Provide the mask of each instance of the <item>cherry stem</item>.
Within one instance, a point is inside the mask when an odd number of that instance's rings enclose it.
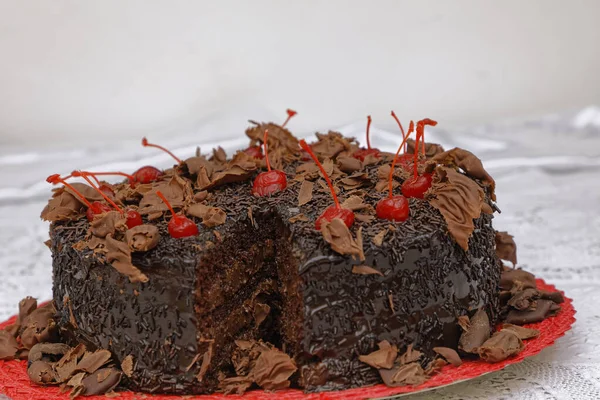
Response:
[[[92,204],[78,191],[71,185],[67,182],[65,178],[61,178],[59,174],[53,174],[55,175],[51,175],[46,179],[48,183],[56,184],[61,183],[65,186],[67,187],[80,198],[83,202],[85,204],[90,208],[92,207]]]
[[[157,196],[161,198],[172,214],[173,217],[176,217],[175,211],[174,210],[166,198],[161,192],[157,190],[156,192]]]
[[[172,153],[172,152],[161,146],[156,144],[149,143],[145,137],[142,140],[142,145],[145,147],[153,147],[162,150],[167,153],[175,159],[179,164],[183,163],[181,159],[180,159]]]
[[[398,148],[398,149],[392,162],[389,175],[389,198],[393,198],[393,177],[395,165],[397,161],[399,153],[414,130],[414,122],[410,121],[408,132],[404,137],[402,142]]]
[[[129,179],[130,183],[135,181],[135,179],[132,175],[121,172],[99,172],[79,171],[85,173],[91,176],[100,184],[100,183],[96,177],[97,176],[109,176],[116,175],[123,176]]]
[[[104,199],[118,211],[122,214],[123,210],[115,203],[102,191],[90,180],[88,176],[94,176],[89,173],[85,171],[73,171],[71,175],[74,177],[81,177],[89,183],[91,187],[95,189]]]
[[[270,162],[268,156],[267,145],[268,133],[268,129],[265,129],[263,140],[264,151],[265,155],[266,164],[269,172],[270,170],[271,172],[271,167]]]
[[[418,175],[417,161],[418,159],[418,149],[419,141],[421,141],[421,146],[422,154],[425,158],[426,154],[424,135],[424,125],[436,126],[438,122],[427,118],[424,119],[417,122],[417,131],[415,144],[414,169],[414,178],[417,179]]]
[[[403,139],[404,140],[406,136],[402,125],[400,121],[393,110],[391,112],[391,116],[395,119],[401,131]],[[407,148],[407,144],[405,142],[404,148],[404,152],[406,152]]]
[[[367,120],[366,135],[367,148],[370,150],[371,149],[370,138],[370,128],[372,120],[371,115],[367,116]]]
[[[341,209],[339,202],[332,183],[324,168],[308,144],[302,139],[299,143],[303,150],[307,152],[315,162],[317,166],[318,166],[324,177],[332,194],[332,195],[336,208]]]
[[[291,118],[297,114],[297,112],[293,110],[289,109],[286,110],[288,116],[284,122],[281,126],[283,128],[285,127]]]

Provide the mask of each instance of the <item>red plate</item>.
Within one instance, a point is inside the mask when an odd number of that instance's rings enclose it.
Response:
[[[408,393],[412,393],[443,386],[477,377],[487,373],[500,370],[508,365],[520,362],[525,358],[538,354],[543,349],[550,346],[570,329],[575,320],[574,316],[575,312],[571,299],[565,297],[565,301],[561,306],[561,310],[557,316],[549,318],[539,323],[527,325],[525,327],[536,328],[541,332],[539,337],[525,342],[526,346],[523,352],[516,356],[499,363],[491,364],[480,361],[465,361],[460,367],[446,366],[437,374],[422,385],[390,388],[382,384],[374,386],[335,392],[305,394],[301,391],[293,389],[271,393],[257,390],[246,393],[242,398],[253,400],[273,399],[294,400],[298,399],[325,400],[334,400],[341,399],[348,400],[383,397]],[[0,361],[0,392],[5,394],[14,400],[69,400],[68,394],[60,394],[58,387],[43,387],[31,384],[27,375],[25,361]],[[228,396],[216,394],[190,397],[185,398],[191,400],[220,400],[238,398],[240,396]],[[140,399],[140,394],[129,392],[121,392],[117,399],[124,400]],[[538,278],[537,283],[539,290],[556,291],[555,287],[547,284],[542,280]],[[182,399],[178,396],[151,396],[150,399]],[[14,322],[16,317],[0,324],[0,329]],[[84,399],[106,400],[106,396],[91,396]]]

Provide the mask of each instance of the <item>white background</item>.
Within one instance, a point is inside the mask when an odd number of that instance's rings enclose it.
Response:
[[[502,118],[530,115],[600,103],[600,0],[424,1],[267,1],[150,1],[0,0],[0,144],[55,144],[61,139],[73,144],[117,138],[136,138],[194,129],[206,117],[226,109],[249,110],[230,116],[239,131],[213,132],[214,137],[239,135],[247,118],[284,118],[283,111],[288,106],[301,112],[293,128],[308,131],[358,120],[371,113],[378,124],[388,124],[391,107],[404,119],[427,116],[439,120],[442,126],[471,125]],[[256,106],[268,115],[249,115]]]

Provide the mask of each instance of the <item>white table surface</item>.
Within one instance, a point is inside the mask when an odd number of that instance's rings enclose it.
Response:
[[[471,150],[482,158],[485,166],[497,181],[498,204],[503,212],[494,219],[496,229],[509,231],[517,240],[519,264],[562,290],[574,300],[577,321],[570,332],[536,356],[498,372],[466,382],[424,393],[402,397],[411,400],[434,399],[568,399],[579,400],[600,399],[600,213],[600,108],[589,107],[573,112],[492,124],[470,129],[447,131],[442,125],[429,133],[428,140],[439,142],[447,147],[458,146]],[[0,320],[15,313],[18,301],[28,294],[44,300],[51,299],[51,252],[42,244],[47,238],[48,225],[39,219],[39,214],[48,198],[50,187],[44,180],[50,173],[69,173],[72,169],[109,170],[121,169],[129,172],[144,164],[169,165],[169,157],[140,147],[138,141],[107,143],[74,149],[66,145],[57,150],[38,148],[0,148],[0,295]],[[181,156],[191,155],[198,144],[206,151],[218,141],[218,134],[210,142],[197,143],[198,133],[191,133],[154,137]],[[374,129],[371,136],[375,146],[388,150],[396,150],[398,133]],[[365,121],[339,128],[345,133],[362,138]],[[245,145],[244,126],[239,126],[240,139],[227,142],[224,146],[229,151]],[[212,124],[208,121],[197,132],[206,131]]]

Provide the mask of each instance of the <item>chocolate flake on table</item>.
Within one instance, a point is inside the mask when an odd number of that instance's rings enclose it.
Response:
[[[213,227],[224,224],[226,220],[226,215],[225,211],[220,208],[208,206],[200,203],[196,203],[189,206],[186,210],[187,215],[196,217],[201,219],[203,224],[207,227]]]
[[[398,360],[402,365],[418,361],[423,355],[423,353],[415,349],[414,349],[412,344],[408,345],[406,350],[398,359]]]
[[[507,330],[502,330],[495,333],[478,348],[477,351],[480,357],[487,362],[494,363],[499,362],[519,353],[524,349],[524,345],[522,341],[514,332]]]
[[[526,271],[519,269],[511,269],[507,270],[504,270],[501,275],[500,285],[500,289],[514,293],[517,291],[526,289],[531,288],[536,288],[536,283],[534,275]]]
[[[479,346],[481,346],[490,336],[490,322],[488,316],[484,309],[479,309],[471,319],[468,329],[463,332],[459,340],[458,349],[466,353],[476,353]]]
[[[85,352],[82,359],[77,365],[77,371],[92,373],[96,371],[107,363],[111,358],[111,353],[107,350],[101,349],[93,352]]]
[[[20,348],[19,344],[16,340],[14,336],[6,330],[2,330],[0,333],[0,360],[10,360],[14,359],[18,352]]]
[[[412,363],[401,365],[392,369],[380,369],[378,370],[385,385],[389,387],[394,387],[410,385],[417,386],[427,381],[428,377],[420,364],[416,362],[412,362]]]
[[[80,385],[83,389],[80,393],[86,396],[99,395],[112,391],[120,383],[122,376],[122,372],[114,368],[105,368],[97,371],[83,379]],[[75,387],[74,391],[78,389]]]
[[[532,308],[540,297],[540,295],[537,289],[529,288],[517,292],[508,300],[507,305],[517,310],[526,310]]]
[[[365,265],[356,265],[352,267],[352,273],[356,274],[365,275],[375,274],[377,275],[384,276],[381,272],[377,270],[372,267]]]
[[[554,301],[552,302],[559,304],[564,302],[564,297],[562,293],[558,291],[554,292],[550,292],[541,290],[538,290],[541,299]]]
[[[271,349],[261,353],[256,362],[253,372],[253,379],[259,386],[266,390],[279,390],[287,388],[290,386],[289,378],[296,372],[297,368],[295,364],[288,355],[276,349]]]
[[[560,306],[550,300],[539,299],[535,302],[535,306],[525,310],[510,310],[504,321],[511,324],[520,325],[529,324],[531,323],[540,322],[550,316],[556,315],[560,309]]]
[[[454,366],[458,366],[462,365],[462,361],[456,350],[446,347],[434,347],[433,350],[435,352],[445,359],[448,362]]]
[[[26,349],[30,349],[36,344],[42,342],[52,342],[56,341],[58,333],[58,328],[54,320],[54,316],[56,312],[53,303],[49,303],[36,309],[24,318],[20,331],[20,337],[22,346]]]
[[[325,241],[331,245],[331,248],[339,254],[357,256],[361,262],[365,260],[362,244],[361,228],[358,229],[356,239],[353,238],[349,228],[345,225],[344,221],[339,218],[334,218],[331,222],[324,220],[321,225],[321,232]]]
[[[448,230],[457,243],[466,251],[468,250],[468,243],[474,229],[474,224],[473,220],[477,218],[481,215],[484,198],[484,193],[480,186],[469,178],[453,169],[446,167],[437,167],[434,176],[431,188],[427,191],[426,196],[432,206],[438,209],[444,218],[448,226]]]
[[[495,231],[496,254],[500,259],[510,261],[514,267],[517,263],[517,251],[516,244],[514,241],[513,236],[505,232]]]
[[[455,148],[436,155],[433,160],[441,164],[452,167],[457,167],[464,171],[468,176],[480,180],[490,188],[490,198],[494,201],[496,200],[495,191],[495,181],[484,168],[481,160],[472,153],[466,150],[459,148]]]
[[[392,368],[396,359],[398,355],[398,350],[397,346],[391,344],[386,340],[384,340],[378,343],[379,349],[367,355],[360,355],[359,358],[360,361],[373,367],[374,368],[383,368],[388,369]]]
[[[527,328],[520,326],[507,323],[504,323],[501,329],[510,331],[516,335],[519,339],[524,340],[538,337],[540,333],[538,329]]]
[[[306,180],[305,179],[302,183],[298,193],[298,206],[300,206],[304,205],[308,203],[312,200],[313,196],[313,191],[314,183],[310,181]]]
[[[125,233],[125,238],[130,249],[135,252],[143,252],[148,251],[154,248],[159,244],[160,236],[157,226],[146,224],[142,224],[129,229]]]

